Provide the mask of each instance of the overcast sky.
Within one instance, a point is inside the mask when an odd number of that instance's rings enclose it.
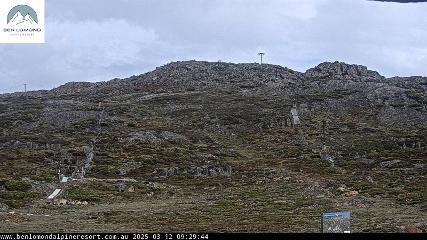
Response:
[[[233,62],[258,62],[257,52],[266,52],[265,62],[282,65],[302,72],[324,61],[340,61],[365,65],[388,77],[398,75],[402,76],[419,75],[427,76],[427,3],[393,3],[358,0],[89,0],[46,0],[46,44],[0,44],[0,92],[22,91],[24,83],[29,83],[29,90],[53,88],[70,81],[105,81],[118,77],[122,78],[146,72],[166,63],[179,60],[199,60]]]

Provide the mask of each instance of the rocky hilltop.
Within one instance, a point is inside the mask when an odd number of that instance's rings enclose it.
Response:
[[[427,221],[427,194],[425,190],[427,165],[427,77],[402,77],[386,78],[366,67],[338,62],[323,63],[302,73],[277,65],[187,61],[170,63],[142,75],[96,83],[68,83],[52,90],[0,95],[0,215],[9,222],[0,224],[0,229],[32,230],[36,226],[51,229],[55,225],[45,219],[18,218],[1,212],[10,210],[43,212],[47,208],[55,217],[55,223],[61,222],[63,229],[82,231],[108,228],[112,230],[189,231],[318,231],[317,217],[324,211],[350,210],[354,213],[354,231],[401,231],[406,225],[421,228]],[[51,206],[43,200],[56,188],[64,189]],[[58,182],[58,170],[75,180],[66,184]]]
[[[26,93],[26,97],[49,98],[55,98],[69,96],[76,96],[87,99],[130,99],[134,96],[139,96],[155,94],[180,93],[202,91],[230,91],[238,94],[257,95],[273,95],[290,100],[291,104],[302,104],[311,110],[318,111],[339,113],[350,111],[372,110],[378,124],[411,126],[420,125],[426,126],[427,78],[423,77],[402,77],[386,78],[364,66],[358,65],[352,65],[340,62],[325,62],[303,73],[275,65],[217,63],[190,61],[186,62],[175,62],[162,66],[151,72],[125,79],[116,79],[106,82],[93,83],[85,82],[71,82],[50,91],[42,91]],[[2,99],[15,96],[23,96],[21,93],[1,95]]]

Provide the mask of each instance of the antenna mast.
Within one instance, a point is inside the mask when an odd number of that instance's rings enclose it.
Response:
[[[261,52],[257,54],[260,55],[260,63],[262,66],[263,62],[263,55],[265,55],[265,53]]]

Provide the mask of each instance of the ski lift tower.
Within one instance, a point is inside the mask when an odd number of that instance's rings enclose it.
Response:
[[[257,54],[260,56],[260,63],[262,66],[263,62],[263,55],[264,57],[265,53],[261,52]]]

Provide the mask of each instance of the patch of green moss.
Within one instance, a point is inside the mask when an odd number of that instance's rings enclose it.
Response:
[[[33,177],[32,178],[32,179],[37,181],[46,182],[50,183],[55,181],[57,177],[57,175],[55,171],[51,170],[49,171],[45,171]]]
[[[67,190],[67,197],[70,199],[79,201],[98,202],[100,201],[100,197],[97,196],[94,192],[84,188],[82,187],[76,186]]]
[[[0,191],[0,202],[5,204],[11,208],[20,208],[31,202],[32,200],[38,196],[38,193],[16,192]]]
[[[20,180],[6,180],[8,181],[4,182],[4,188],[9,191],[14,191],[25,192],[31,189],[31,184],[28,183]]]

